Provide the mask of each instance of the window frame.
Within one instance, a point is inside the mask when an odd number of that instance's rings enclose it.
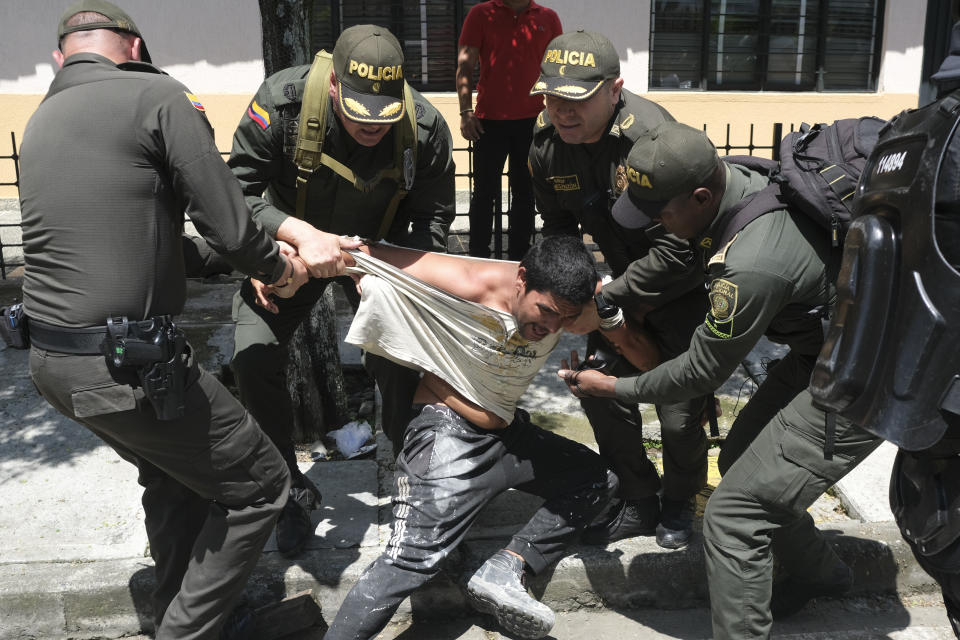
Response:
[[[883,31],[885,24],[886,0],[876,0],[876,8],[873,18],[872,49],[869,53],[864,88],[829,88],[825,86],[824,75],[830,73],[826,68],[827,43],[831,8],[835,12],[841,10],[844,4],[843,0],[808,0],[818,4],[814,71],[814,81],[794,86],[774,83],[769,76],[770,57],[776,53],[769,50],[772,31],[773,0],[759,0],[758,20],[760,29],[754,51],[756,62],[753,70],[756,80],[750,82],[728,83],[718,86],[712,80],[711,59],[716,59],[718,52],[715,47],[711,49],[711,40],[719,35],[714,30],[712,0],[701,0],[701,16],[699,34],[698,87],[688,87],[657,86],[654,81],[655,72],[656,12],[657,0],[651,0],[648,66],[648,88],[651,92],[662,91],[714,91],[718,92],[737,91],[766,92],[875,93],[879,91],[879,75],[883,49]]]
[[[467,11],[483,0],[451,0],[445,4],[452,5],[452,15],[434,16],[430,11],[424,11],[426,20],[420,22],[420,43],[427,45],[426,54],[410,55],[408,44],[417,38],[409,37],[409,19],[405,19],[403,8],[404,0],[364,0],[364,5],[382,8],[390,17],[386,20],[370,19],[373,23],[382,25],[397,36],[404,51],[404,75],[410,85],[419,91],[442,92],[456,92],[456,58],[459,38]],[[313,55],[320,49],[332,51],[336,38],[346,26],[350,26],[354,23],[343,19],[343,4],[357,4],[348,0],[312,0],[311,10],[310,41]],[[431,41],[442,50],[450,48],[453,53],[448,62],[449,76],[445,73],[435,81],[429,72],[426,83],[421,81],[424,60],[431,60],[430,47]],[[425,38],[431,27],[452,30],[453,42],[441,43]],[[329,21],[324,24],[317,23],[324,9],[329,9]]]

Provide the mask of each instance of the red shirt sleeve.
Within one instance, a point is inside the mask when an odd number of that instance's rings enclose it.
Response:
[[[461,32],[458,43],[460,47],[466,46],[480,48],[482,44],[482,26],[483,22],[481,14],[481,5],[476,5],[470,9],[463,23]]]
[[[558,15],[553,11],[551,10],[552,26],[553,31],[551,35],[550,40],[562,34],[563,32],[562,25]]]

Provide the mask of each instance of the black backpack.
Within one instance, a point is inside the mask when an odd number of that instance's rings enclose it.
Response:
[[[731,208],[713,246],[722,248],[745,226],[765,213],[791,206],[803,212],[830,233],[835,247],[840,246],[851,220],[851,210],[859,178],[867,159],[877,142],[880,129],[887,123],[875,116],[837,120],[832,124],[801,125],[800,130],[786,135],[779,145],[779,162],[751,156],[729,156],[724,159],[728,162],[741,165],[769,176],[773,183]]]

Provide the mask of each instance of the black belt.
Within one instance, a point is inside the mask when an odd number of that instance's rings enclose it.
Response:
[[[107,325],[80,328],[64,327],[48,324],[29,318],[28,327],[30,340],[32,345],[45,350],[75,355],[102,355],[101,345],[107,334]],[[149,330],[153,324],[153,320],[146,320],[132,323],[145,330]]]

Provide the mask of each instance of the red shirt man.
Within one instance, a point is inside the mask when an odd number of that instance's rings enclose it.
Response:
[[[539,64],[548,43],[563,32],[557,13],[530,0],[488,0],[473,7],[465,19],[459,41],[457,88],[461,112],[461,132],[466,140],[474,141],[474,191],[470,207],[470,254],[488,258],[493,214],[493,201],[500,198],[500,176],[505,160],[510,157],[509,173],[512,196],[507,254],[510,259],[519,260],[529,247],[534,228],[534,200],[529,175],[526,169],[526,157],[532,138],[533,121],[543,108],[542,96],[529,96],[529,92],[539,75]],[[476,108],[472,107],[472,78],[478,59],[480,63]]]

